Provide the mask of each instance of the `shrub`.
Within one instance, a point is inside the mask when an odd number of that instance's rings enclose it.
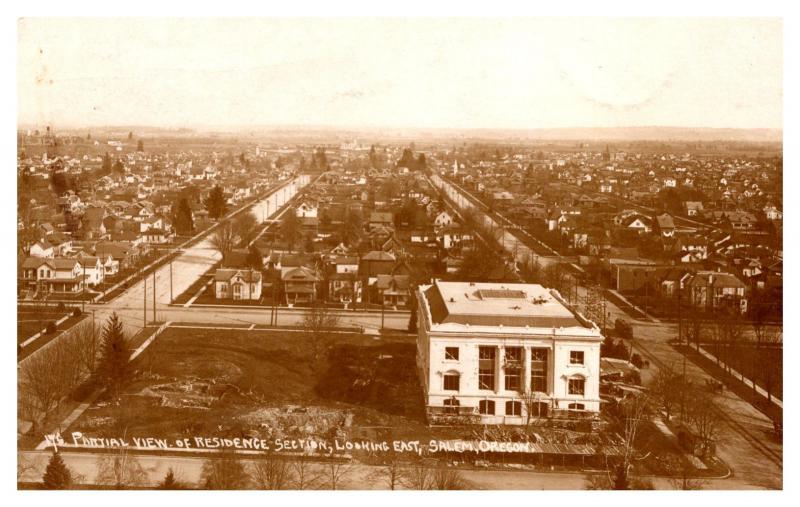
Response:
[[[638,368],[642,368],[643,364],[644,364],[642,359],[640,355],[638,353],[634,353],[631,358],[631,363]]]
[[[45,334],[52,334],[56,332],[57,328],[55,322],[50,321],[47,325],[45,329]]]
[[[82,313],[81,309],[76,307],[73,311],[72,314],[73,316],[77,317],[81,315]]]

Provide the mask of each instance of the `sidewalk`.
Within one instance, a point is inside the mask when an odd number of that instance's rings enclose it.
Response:
[[[731,367],[730,368],[721,360],[718,361],[716,357],[708,352],[702,347],[700,347],[699,353],[714,363],[718,362],[720,367],[727,371],[729,369],[731,375],[738,378],[742,382],[751,389],[753,389],[754,385],[753,381],[746,377],[741,373]],[[765,390],[756,384],[755,387],[756,392],[766,399],[770,398]],[[771,395],[771,402],[782,409],[783,409],[783,405],[782,400],[773,395]]]

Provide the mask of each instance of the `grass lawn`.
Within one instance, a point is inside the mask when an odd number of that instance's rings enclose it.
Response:
[[[17,312],[17,330],[18,342],[22,342],[31,336],[43,330],[49,322],[54,322],[68,314],[66,311],[50,311],[34,310],[28,311],[20,308]]]

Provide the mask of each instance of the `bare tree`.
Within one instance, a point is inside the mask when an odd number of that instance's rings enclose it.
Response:
[[[271,455],[266,455],[252,464],[250,474],[255,485],[258,489],[269,490],[280,490],[289,489],[294,479],[291,464],[287,460]]]
[[[672,475],[669,480],[673,488],[677,490],[701,490],[708,482],[693,475],[693,468],[684,456],[677,454],[668,454],[666,460],[666,464]]]
[[[301,325],[303,329],[305,337],[308,342],[311,359],[312,368],[317,372],[326,359],[331,339],[331,329],[339,326],[339,317],[321,303],[314,305],[304,317]]]
[[[387,462],[386,461],[379,471],[379,476],[383,479],[390,490],[396,490],[401,482],[403,471],[400,461],[395,454]]]
[[[348,463],[339,463],[331,460],[326,467],[326,474],[328,481],[329,489],[334,490],[341,489],[344,478],[352,471],[352,465]]]
[[[17,482],[21,482],[26,475],[30,472],[34,472],[36,470],[37,466],[41,466],[41,459],[30,458],[18,452],[17,461]]]
[[[685,394],[684,391],[685,384],[683,376],[678,374],[668,366],[660,367],[652,382],[650,389],[655,401],[657,401],[660,407],[664,412],[668,422],[675,408],[682,400]]]
[[[619,436],[621,442],[622,454],[616,462],[607,464],[607,480],[615,490],[639,489],[649,489],[646,483],[634,481],[631,473],[637,452],[636,444],[642,422],[648,419],[652,413],[652,399],[646,394],[637,394],[624,399],[615,407],[612,428]]]
[[[525,407],[526,417],[526,426],[530,425],[531,420],[535,417],[542,417],[541,409],[545,399],[542,393],[528,388],[519,392],[520,397]]]
[[[100,350],[99,330],[95,328],[90,322],[84,322],[75,327],[72,333],[72,342],[77,354],[80,364],[81,370],[87,375],[92,375],[96,371],[98,358]]]
[[[224,451],[217,457],[213,457],[206,460],[203,466],[202,475],[202,486],[205,489],[218,490],[238,490],[247,488],[250,482],[250,478],[246,470],[245,464],[240,455],[232,451]]]
[[[683,333],[684,333],[687,345],[694,343],[697,351],[699,351],[701,338],[704,333],[704,328],[705,328],[701,312],[696,308],[691,308],[688,317],[684,320],[683,327]]]
[[[291,468],[294,478],[294,487],[298,490],[304,490],[315,489],[320,480],[320,474],[313,468],[313,464],[309,461],[301,458],[291,462]]]
[[[405,468],[402,472],[401,477],[401,482],[405,488],[413,490],[420,490],[420,491],[432,489],[434,479],[433,476],[433,470],[423,461],[421,460],[414,463],[409,467]]]
[[[460,472],[456,470],[439,468],[434,472],[430,489],[437,490],[460,490],[469,489],[469,485]]]
[[[241,247],[246,247],[255,237],[258,231],[257,228],[257,219],[251,210],[239,214],[234,218],[231,225],[233,233],[236,239],[237,244]]]
[[[220,253],[224,261],[235,247],[237,243],[237,236],[231,223],[227,222],[219,226],[211,236],[210,241],[212,247]]]
[[[63,398],[67,395],[78,385],[82,378],[79,363],[79,359],[75,349],[66,337],[56,339],[33,355],[29,356],[21,365],[19,371],[19,407],[23,417],[32,421],[35,430],[42,420],[53,410],[59,406]]]
[[[98,484],[111,486],[117,489],[127,489],[139,487],[146,485],[147,475],[143,468],[137,459],[132,455],[127,447],[120,447],[112,453],[102,456],[97,459],[97,473],[95,481]]]
[[[699,389],[694,389],[690,396],[687,396],[686,417],[688,425],[696,436],[700,441],[700,451],[703,456],[708,456],[713,453],[719,434],[721,422],[720,415],[717,408],[714,404],[712,397],[706,391]]]
[[[774,360],[775,355],[771,350],[777,347],[782,347],[782,340],[783,334],[782,327],[778,326],[774,326],[765,329],[762,334],[755,354],[757,358],[758,366],[758,371],[763,375],[764,388],[767,393],[767,399],[771,402],[776,379],[783,373],[775,367]],[[757,377],[754,376],[753,383],[755,384]]]

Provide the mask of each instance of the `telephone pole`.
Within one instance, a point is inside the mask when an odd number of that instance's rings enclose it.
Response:
[[[173,285],[172,264],[172,258],[170,258],[169,268],[170,282],[170,305],[173,301]]]
[[[153,321],[156,322],[156,270],[154,270],[153,273]]]
[[[146,327],[146,318],[147,308],[146,304],[147,286],[147,276],[143,277],[144,286],[143,291],[143,328]]]

